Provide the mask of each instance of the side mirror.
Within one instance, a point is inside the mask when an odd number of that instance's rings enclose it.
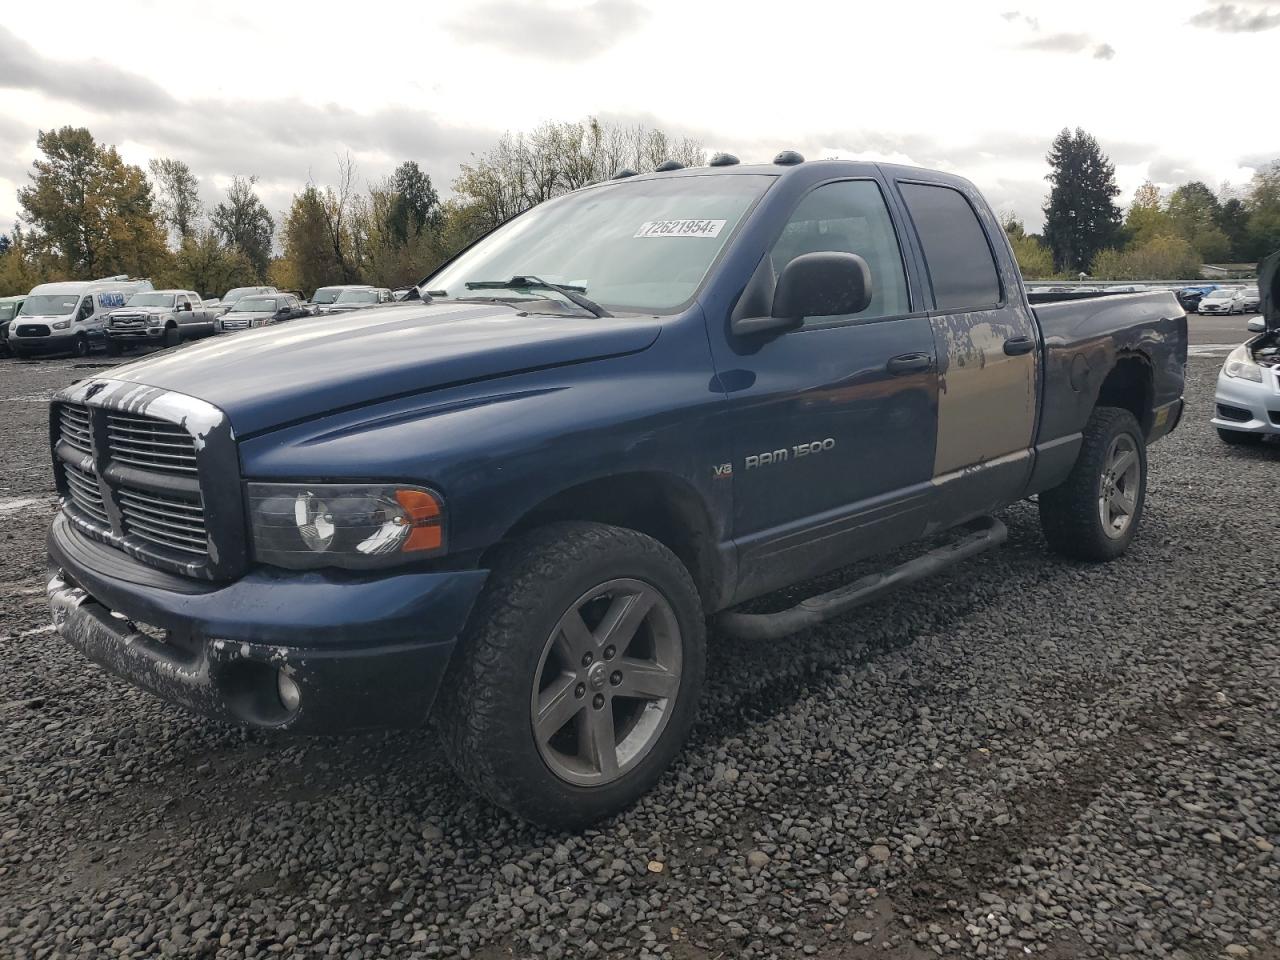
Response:
[[[1256,317],[1249,320],[1247,324],[1248,331],[1254,333],[1266,333],[1266,321],[1261,317]]]
[[[776,283],[770,317],[737,318],[733,323],[733,333],[740,335],[771,333],[776,334],[799,328],[806,318],[854,314],[866,309],[873,296],[872,280],[869,266],[861,256],[845,252],[823,251],[800,255],[789,262]]]

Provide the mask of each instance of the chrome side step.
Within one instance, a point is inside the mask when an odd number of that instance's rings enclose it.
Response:
[[[790,609],[770,614],[751,614],[730,610],[717,615],[715,627],[732,637],[744,640],[769,640],[786,636],[843,614],[895,588],[924,579],[972,556],[1003,543],[1007,537],[1007,527],[995,517],[983,517],[959,528],[966,535],[889,570],[872,574],[824,593],[806,599]]]

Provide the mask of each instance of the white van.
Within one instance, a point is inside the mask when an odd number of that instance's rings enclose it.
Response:
[[[151,281],[118,276],[92,281],[77,281],[40,284],[33,288],[10,325],[9,346],[14,355],[21,358],[42,354],[69,353],[84,357],[96,346],[105,345],[105,318],[109,312],[122,306],[135,293],[154,289]]]

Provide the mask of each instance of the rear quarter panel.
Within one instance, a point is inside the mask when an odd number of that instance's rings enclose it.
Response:
[[[1152,407],[1157,412],[1178,400],[1183,395],[1187,349],[1186,315],[1171,292],[1150,292],[1050,303],[1034,308],[1043,334],[1045,361],[1044,389],[1037,445],[1063,444],[1079,437],[1096,403],[1102,384],[1118,362],[1130,356],[1140,359],[1151,369]],[[1163,434],[1171,424],[1153,423],[1147,434],[1150,441]]]

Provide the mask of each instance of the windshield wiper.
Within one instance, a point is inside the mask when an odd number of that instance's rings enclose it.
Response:
[[[465,284],[468,290],[501,289],[547,289],[559,294],[596,317],[603,318],[612,317],[604,308],[584,295],[585,287],[555,284],[531,275],[519,275],[505,281],[472,281]]]

